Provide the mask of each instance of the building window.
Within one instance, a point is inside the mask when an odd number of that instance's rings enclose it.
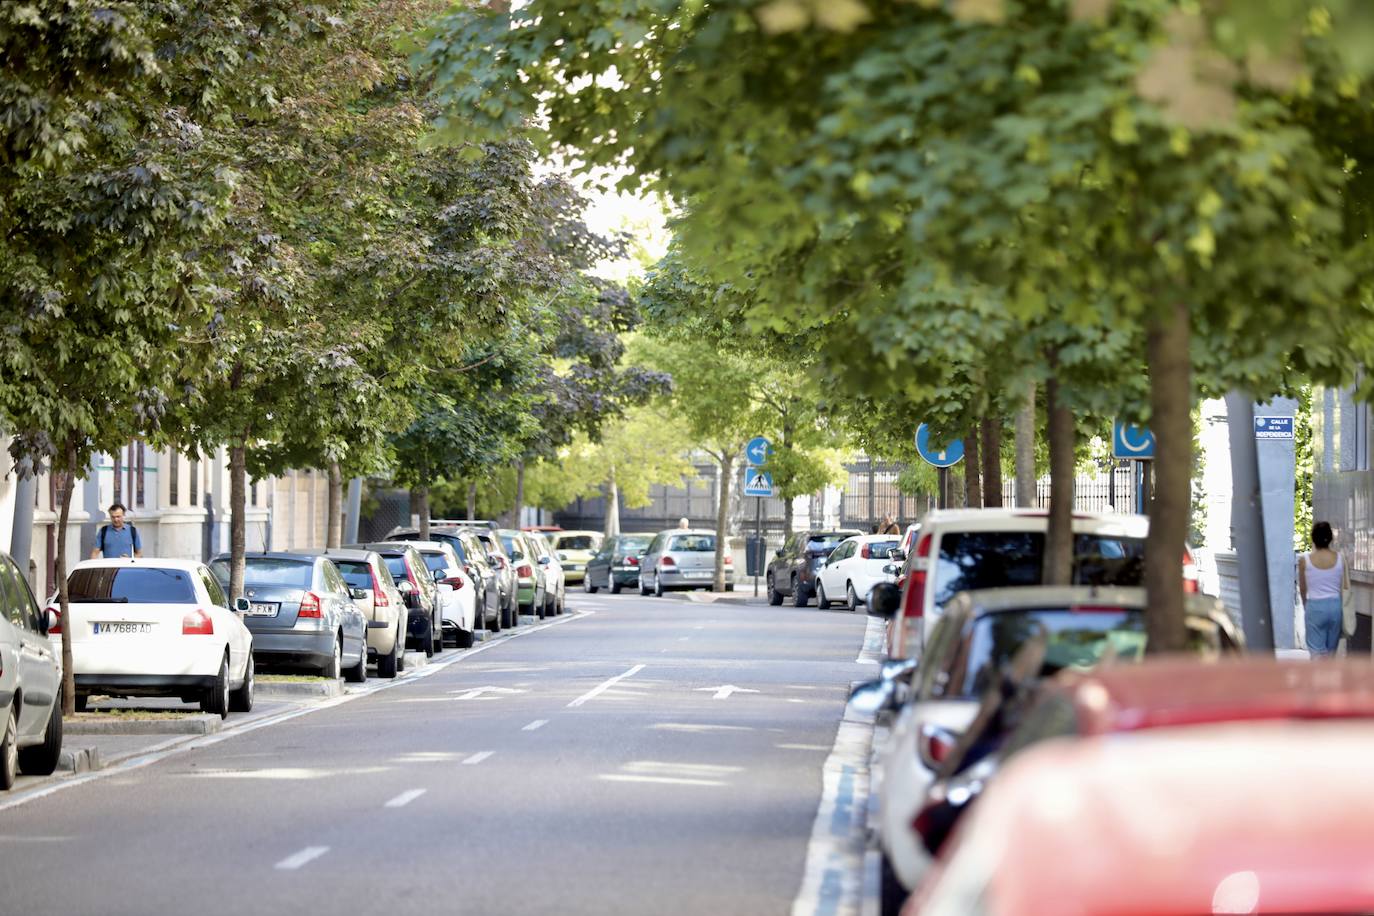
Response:
[[[250,486],[250,505],[256,508],[259,504],[259,483],[257,480],[253,480]]]
[[[173,450],[169,454],[168,475],[168,507],[177,507],[179,496],[178,492],[179,486],[179,468],[181,457],[177,451]]]
[[[121,450],[114,453],[113,483],[113,495],[112,502],[123,504],[124,500],[123,473],[124,469]]]
[[[200,481],[199,472],[199,467],[200,463],[197,458],[193,457],[190,461],[189,477],[190,489],[188,505],[194,507],[199,505],[199,485]]]
[[[141,441],[137,441],[130,446],[131,454],[130,462],[131,480],[130,490],[133,496],[135,505],[140,508],[146,505],[145,483],[146,467],[146,451]]]

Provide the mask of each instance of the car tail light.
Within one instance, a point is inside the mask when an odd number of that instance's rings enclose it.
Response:
[[[214,635],[213,621],[208,612],[203,609],[199,609],[184,615],[182,623],[182,635]]]
[[[670,556],[664,555],[660,561],[660,565],[665,566],[675,566],[676,564],[674,558]]]
[[[322,613],[320,600],[318,596],[312,592],[306,592],[301,601],[298,613],[298,618],[313,618],[318,619],[322,618]]]
[[[726,554],[723,559],[724,565],[729,566],[733,566],[733,556]]]
[[[916,555],[918,562],[913,565],[907,585],[903,593],[903,604],[902,617],[907,618],[921,618],[924,612],[924,595],[927,573],[926,565],[919,561],[929,557],[931,549],[931,535],[927,534],[921,537],[917,544]]]
[[[62,631],[62,616],[59,606],[55,605],[51,605],[46,609],[50,615],[48,631],[48,635],[61,635]]]
[[[377,576],[375,570],[370,570],[371,573],[374,607],[388,607],[390,602],[381,586]]]
[[[517,574],[519,577],[526,578],[532,577],[533,573],[533,570],[531,566],[527,564],[523,564],[517,568]]]
[[[633,566],[639,566],[639,558],[636,556],[628,556],[623,558],[623,562],[628,565]]]
[[[937,770],[953,751],[958,737],[946,729],[930,724],[924,724],[920,729],[917,741],[918,754],[929,770]]]
[[[1197,567],[1191,552],[1185,547],[1182,560],[1183,566],[1183,589],[1185,593],[1196,594],[1199,590],[1199,576]]]
[[[452,576],[440,581],[449,585],[456,590],[462,588],[465,580],[462,576]]]

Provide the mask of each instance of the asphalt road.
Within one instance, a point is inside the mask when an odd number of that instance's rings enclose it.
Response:
[[[822,768],[835,742],[849,684],[874,672],[857,663],[867,620],[843,611],[702,604],[667,599],[569,595],[572,613],[562,623],[486,644],[435,674],[98,778],[5,811],[0,817],[0,912],[19,914],[148,914],[357,913],[761,914],[790,912],[798,894],[822,791]]]

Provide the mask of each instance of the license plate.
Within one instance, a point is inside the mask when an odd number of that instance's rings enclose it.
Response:
[[[713,575],[713,571],[705,570],[684,570],[684,575],[689,578],[708,578]]]
[[[279,608],[279,603],[259,603],[255,602],[250,604],[250,608],[247,612],[247,616],[277,616]]]
[[[116,635],[127,634],[132,635],[152,633],[152,624],[147,622],[93,622],[93,630],[94,634],[112,634]]]
[[[567,567],[571,571],[584,571],[584,566],[579,564],[574,564]]]

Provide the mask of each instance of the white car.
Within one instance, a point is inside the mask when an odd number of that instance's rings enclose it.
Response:
[[[229,711],[250,711],[254,701],[254,672],[251,634],[240,617],[249,607],[245,598],[239,610],[231,610],[226,594],[207,567],[198,562],[175,559],[92,559],[77,564],[68,577],[69,609],[65,620],[56,615],[56,600],[48,606],[55,619],[48,632],[60,654],[61,626],[70,629],[77,708],[84,710],[89,694],[123,697],[176,696],[187,702],[198,702],[203,710],[226,717]]]
[[[461,560],[450,544],[437,541],[409,541],[411,545],[419,552],[438,587],[441,610],[443,637],[459,648],[468,648],[473,645],[476,616],[476,589]]]
[[[848,538],[834,549],[817,573],[816,595],[818,608],[824,609],[841,600],[851,612],[856,611],[859,605],[866,605],[873,586],[881,582],[895,581],[896,571],[889,551],[899,550],[902,541],[900,535],[860,535]]]
[[[57,768],[61,751],[63,732],[60,655],[53,652],[45,634],[47,615],[41,613],[24,576],[9,555],[0,554],[0,668],[0,790],[11,789],[20,770],[28,775],[49,775]]]
[[[526,532],[537,551],[537,561],[544,570],[546,583],[544,617],[553,616],[563,613],[565,607],[566,585],[566,573],[563,565],[559,560],[546,535],[541,532]]]

